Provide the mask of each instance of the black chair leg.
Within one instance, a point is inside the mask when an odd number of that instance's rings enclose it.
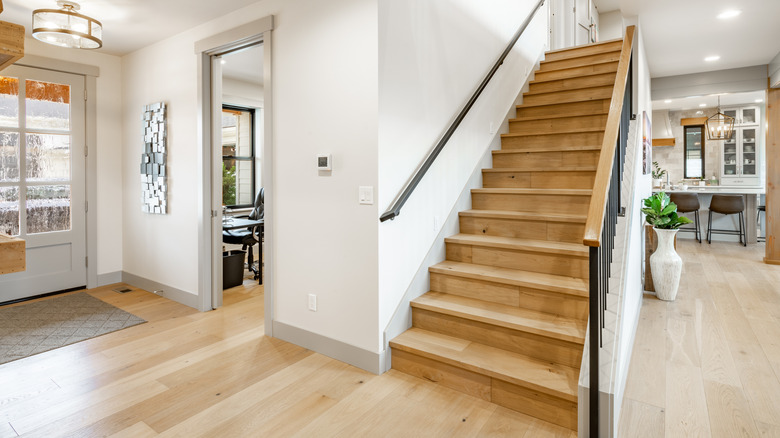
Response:
[[[711,232],[712,216],[712,212],[710,209],[708,216],[708,223],[707,238],[708,244],[711,244]]]
[[[697,241],[701,244],[702,242],[700,228],[699,217],[699,213],[697,209],[694,213],[695,230],[696,236]]]
[[[253,270],[253,260],[254,262],[253,253],[253,245],[248,245],[248,270],[251,271]]]
[[[746,228],[744,220],[744,214],[743,212],[739,212],[740,228],[740,244],[741,242],[745,248],[747,245],[746,232]]]

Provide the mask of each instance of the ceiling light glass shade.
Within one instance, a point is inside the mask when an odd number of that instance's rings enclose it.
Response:
[[[712,116],[705,121],[709,140],[723,140],[730,139],[733,134],[735,119],[720,112]]]
[[[80,8],[78,4],[70,1],[58,1],[57,3],[63,9],[41,9],[33,11],[33,26],[32,35],[37,39],[46,43],[69,48],[95,49],[102,47],[102,24],[96,20],[76,12]]]

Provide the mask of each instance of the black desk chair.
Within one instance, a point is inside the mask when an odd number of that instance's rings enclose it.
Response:
[[[262,284],[262,270],[263,260],[262,245],[264,229],[263,225],[244,229],[228,230],[223,230],[223,243],[230,244],[242,245],[242,250],[248,250],[248,269],[254,273],[254,279],[259,280],[259,284]],[[264,219],[264,188],[261,188],[257,196],[252,212],[247,216],[237,216],[254,220]],[[254,268],[253,246],[259,243],[258,268]]]

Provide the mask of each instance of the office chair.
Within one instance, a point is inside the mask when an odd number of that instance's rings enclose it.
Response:
[[[262,284],[262,266],[263,262],[262,249],[264,226],[251,227],[246,229],[228,230],[223,230],[223,243],[242,245],[242,250],[248,250],[248,269],[254,273],[254,279],[259,280],[259,284]],[[248,216],[236,216],[255,220],[264,219],[264,188],[261,188],[254,203],[254,207]],[[254,268],[253,246],[259,243],[258,268]]]

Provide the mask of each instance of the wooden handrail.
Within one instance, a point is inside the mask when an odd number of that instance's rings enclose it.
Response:
[[[599,247],[603,228],[606,202],[608,194],[621,117],[626,86],[633,45],[635,26],[628,26],[624,38],[615,81],[601,149],[589,208],[585,228],[583,245],[593,247]]]

